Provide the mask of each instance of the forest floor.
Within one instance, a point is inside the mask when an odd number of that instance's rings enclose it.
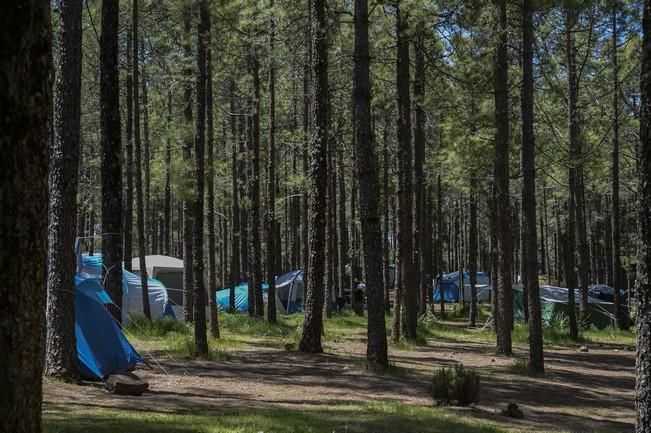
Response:
[[[193,350],[190,330],[178,322],[148,326],[139,320],[126,329],[131,340],[153,369],[139,369],[135,372],[150,384],[150,390],[141,397],[114,396],[95,386],[77,386],[45,381],[43,410],[46,432],[161,432],[197,433],[202,432],[415,432],[453,433],[548,432],[625,432],[633,429],[634,337],[631,332],[586,331],[581,342],[570,342],[562,332],[548,331],[545,336],[546,375],[540,379],[526,376],[526,328],[518,324],[514,332],[514,357],[495,356],[493,332],[479,328],[469,329],[461,320],[425,321],[419,324],[420,339],[415,343],[389,344],[391,367],[383,376],[364,371],[366,319],[343,314],[326,321],[324,354],[303,354],[295,350],[302,318],[298,316],[282,317],[276,326],[241,316],[221,314],[222,339],[211,341],[211,360],[193,360],[186,355]],[[470,408],[436,407],[427,390],[434,369],[455,363],[476,368],[482,377],[480,403]],[[509,402],[518,403],[526,418],[518,421],[498,414]],[[588,346],[588,352],[578,351],[581,345]]]

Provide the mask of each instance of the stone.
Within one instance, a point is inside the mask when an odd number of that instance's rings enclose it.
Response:
[[[123,372],[110,375],[106,382],[106,389],[108,392],[120,395],[127,395],[140,396],[148,389],[149,384],[141,379],[133,373]]]
[[[506,409],[502,410],[500,413],[501,415],[513,418],[520,419],[525,419],[524,414],[517,404],[513,403],[509,403]]]
[[[590,349],[586,346],[584,345],[579,348],[580,353],[581,352],[588,352],[589,350]]]

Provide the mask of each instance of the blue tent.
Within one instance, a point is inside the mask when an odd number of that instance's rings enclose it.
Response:
[[[440,302],[441,298],[440,290],[442,285],[445,302],[455,303],[460,301],[460,283],[459,272],[452,272],[454,273],[444,274],[441,284],[437,285],[434,292],[433,297],[433,302]],[[481,272],[477,272],[477,284],[476,284],[478,300],[485,301],[489,299],[490,285],[490,279],[487,273]],[[470,301],[470,272],[463,272],[463,279],[464,295],[466,302]]]
[[[236,312],[244,312],[248,311],[248,282],[244,281],[235,286],[235,308]],[[217,302],[221,311],[229,311],[230,293],[230,288],[223,289],[220,289],[216,291]],[[267,283],[262,283],[263,296],[266,296],[269,287]]]
[[[128,323],[130,313],[143,314],[141,277],[122,268],[123,295],[123,301],[121,306],[123,323]],[[159,281],[148,277],[148,289],[150,309],[152,319],[160,318],[164,316],[175,317],[174,313],[171,307],[166,287]],[[94,279],[101,284],[103,276],[103,266],[102,255],[96,254],[92,256],[79,254],[78,259],[78,276],[84,279]]]
[[[142,359],[121,331],[119,327],[104,306],[112,301],[96,280],[76,278],[75,305],[75,329],[77,354],[82,377],[89,379],[102,379],[116,372],[133,369]]]

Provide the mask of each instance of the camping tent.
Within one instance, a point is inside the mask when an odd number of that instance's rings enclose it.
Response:
[[[460,302],[459,279],[459,272],[452,272],[454,273],[444,274],[441,283],[436,286],[433,297],[433,302],[440,302],[441,297],[440,290],[442,285],[445,302]],[[489,275],[483,272],[477,272],[477,283],[476,285],[478,301],[489,301],[491,286]],[[470,276],[470,272],[464,272],[463,284],[464,288],[464,295],[466,302],[470,301],[471,297]]]
[[[145,259],[148,277],[155,279],[163,283],[167,290],[170,302],[174,305],[183,306],[183,261],[177,258],[163,255],[147,255]],[[140,274],[140,266],[139,257],[132,258],[132,269],[135,274]]]
[[[304,271],[300,270],[293,270],[276,277],[276,305],[277,311],[287,314],[295,313],[301,310],[303,303],[303,295],[304,283],[303,279]],[[248,305],[248,282],[241,282],[235,288],[235,303],[236,311],[241,312],[247,311]],[[229,310],[230,288],[221,289],[216,292],[217,299],[220,309],[225,311]],[[268,283],[263,283],[262,287],[265,304],[267,303],[268,293]],[[336,295],[333,291],[332,296],[332,302],[333,310],[337,308],[336,299]]]
[[[278,310],[286,314],[290,314],[299,311],[302,306],[304,285],[303,277],[304,273],[303,270],[294,270],[277,277],[276,282],[276,294],[277,298],[276,303]]]
[[[140,276],[134,274],[122,269],[123,280],[122,323],[128,323],[128,314],[133,313],[142,314],[143,310],[142,299],[142,288]],[[169,302],[168,297],[167,289],[160,281],[150,278],[148,280],[148,291],[151,315],[152,319],[159,318],[163,316],[175,317],[174,313]],[[79,268],[78,276],[84,279],[94,279],[100,282],[102,287],[102,270],[103,264],[101,255],[92,255],[94,256],[83,255],[81,261]]]
[[[615,293],[613,288],[604,284],[596,284],[590,286],[588,292],[591,297],[599,299],[610,302],[613,302]],[[626,304],[627,295],[624,290],[620,290],[620,299],[622,304]]]
[[[235,312],[244,312],[248,311],[248,282],[244,281],[235,286]],[[230,293],[230,288],[224,288],[216,291],[217,302],[221,311],[229,311]],[[266,298],[268,291],[268,283],[262,283],[263,298]]]
[[[85,379],[102,379],[114,373],[133,369],[142,359],[124,335],[103,304],[112,302],[96,279],[87,279],[77,278],[75,296],[75,331],[77,353],[81,376]]]
[[[568,289],[546,285],[540,285],[540,293],[542,320],[544,325],[549,326],[560,317],[567,316],[569,310],[568,301]],[[588,302],[589,322],[601,330],[614,324],[614,305],[613,303],[588,296]],[[523,296],[523,290],[522,285],[513,285],[515,320],[522,320],[524,316],[523,304],[522,300]],[[579,289],[575,289],[575,308],[578,318],[579,300]]]

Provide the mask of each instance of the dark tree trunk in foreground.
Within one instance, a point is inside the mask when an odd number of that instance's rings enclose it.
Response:
[[[644,0],[641,81],[641,85],[639,167],[639,227],[638,274],[636,284],[637,320],[637,346],[635,400],[636,404],[636,433],[651,433],[651,282],[650,278],[651,264],[651,1]]]
[[[131,64],[132,60],[132,31],[127,31],[126,55],[127,59],[126,96],[126,114],[125,137],[125,187],[123,217],[124,232],[123,241],[123,245],[124,267],[127,271],[132,272],[133,243],[133,234],[132,230],[133,224],[133,131],[133,69]]]
[[[267,153],[267,201],[266,224],[266,266],[267,272],[266,277],[269,287],[268,291],[267,318],[270,323],[276,323],[276,302],[275,277],[277,270],[275,265],[276,261],[275,229],[276,225],[275,214],[275,189],[276,185],[275,172],[275,61],[274,57],[275,33],[275,17],[270,17],[270,30],[269,53],[270,59],[268,88],[269,92],[269,137]],[[273,9],[273,0],[271,0],[271,6]]]
[[[0,19],[0,81],[3,89],[0,93],[0,156],[0,219],[0,318],[0,409],[0,431],[10,433],[37,433],[41,432],[43,348],[45,301],[44,291],[46,280],[48,193],[47,189],[49,116],[51,112],[51,56],[50,1],[25,0],[5,4]]]
[[[183,223],[182,237],[183,253],[183,292],[184,320],[190,323],[193,319],[194,315],[193,240],[193,210],[192,206],[194,194],[194,172],[192,168],[194,164],[192,157],[193,138],[191,133],[193,116],[192,109],[192,101],[193,88],[192,81],[193,69],[190,64],[192,58],[191,35],[192,6],[186,4],[183,11],[184,29],[183,39],[184,55],[186,63],[183,73],[184,77],[184,122],[187,129],[183,142],[183,161],[185,169],[182,209]]]
[[[325,0],[310,0],[310,39],[312,48],[311,69],[313,98],[311,111],[313,122],[313,131],[310,143],[310,167],[308,175],[309,192],[308,261],[304,319],[303,330],[299,348],[303,352],[319,353],[323,351],[321,343],[321,336],[323,328],[323,315],[324,290],[323,286],[324,272],[325,227],[326,221],[327,163],[328,117],[329,110],[328,89],[328,44],[326,32],[327,24],[325,9]]]
[[[212,54],[211,35],[211,18],[209,13],[206,20],[206,119],[208,156],[206,162],[208,166],[206,176],[208,202],[207,206],[208,210],[207,218],[208,228],[208,267],[209,281],[208,288],[209,294],[210,328],[210,333],[213,338],[219,338],[220,336],[218,317],[218,308],[216,295],[217,283],[216,254],[215,233],[217,229],[215,222],[215,201],[214,180],[215,176],[214,147],[213,102]],[[225,279],[222,277],[222,284],[225,284]],[[221,269],[225,268],[223,261]]]
[[[355,35],[353,104],[356,139],[355,153],[360,195],[360,220],[362,231],[362,243],[365,267],[365,280],[367,288],[368,310],[367,369],[380,370],[388,367],[386,332],[384,313],[384,290],[382,270],[382,255],[381,230],[377,197],[380,195],[376,155],[373,146],[374,142],[371,124],[371,86],[369,74],[368,5],[367,0],[355,0]]]
[[[57,79],[55,84],[54,125],[54,136],[53,145],[50,151],[49,234],[47,300],[46,374],[70,381],[76,381],[80,377],[76,351],[74,298],[75,292],[76,255],[74,247],[75,239],[78,178],[80,151],[81,47],[81,20],[82,4],[81,0],[64,0],[59,3],[60,13],[58,39],[59,50]]]
[[[134,114],[134,134],[135,156],[136,212],[138,239],[138,249],[140,273],[141,278],[143,314],[147,319],[151,320],[151,315],[149,301],[146,262],[146,239],[145,234],[143,185],[142,176],[142,146],[140,130],[139,85],[139,70],[138,17],[138,0],[133,0],[133,69]]]
[[[102,215],[103,251],[104,287],[113,302],[109,309],[117,321],[121,323],[122,294],[123,290],[122,281],[122,176],[121,161],[119,89],[118,48],[119,0],[102,1],[102,21],[100,51],[100,103],[102,155],[101,159],[102,187]]]
[[[411,131],[411,112],[409,69],[409,43],[407,10],[400,9],[399,2],[396,11],[397,55],[397,65],[396,72],[398,103],[398,144],[400,157],[398,159],[398,229],[397,233],[398,253],[398,264],[400,272],[403,308],[404,306],[402,329],[404,337],[411,340],[416,338],[417,331],[418,297],[418,283],[417,272],[414,265],[413,224],[412,156]]]
[[[612,261],[614,297],[616,326],[621,330],[627,327],[621,307],[620,290],[624,286],[621,273],[621,249],[619,197],[619,89],[618,73],[619,73],[617,50],[618,38],[617,16],[618,10],[618,0],[613,0],[612,21],[612,56],[613,78],[613,92],[612,153],[612,214],[611,218],[612,224]]]
[[[248,177],[248,197],[249,201],[248,218],[249,223],[248,238],[248,254],[249,316],[264,317],[264,310],[262,290],[262,281],[261,256],[262,252],[260,234],[260,124],[259,120],[260,106],[260,90],[259,63],[255,48],[251,45],[249,56],[249,66],[252,77],[253,91],[251,106],[251,115],[249,120],[248,149],[249,158]]]
[[[523,248],[525,248],[526,288],[528,296],[528,307],[529,343],[529,369],[532,374],[544,374],[544,365],[543,342],[538,276],[536,211],[535,164],[534,107],[533,45],[534,40],[533,23],[533,0],[523,0],[523,52],[522,56],[523,78],[521,105],[522,117],[522,164],[524,177],[523,182],[523,221],[524,229]]]
[[[509,116],[508,83],[507,32],[507,13],[506,0],[498,0],[499,34],[496,58],[495,83],[495,116],[496,124],[495,147],[495,166],[496,214],[498,250],[498,274],[499,290],[497,295],[498,315],[496,323],[497,345],[497,352],[509,356],[512,352],[511,332],[513,315],[512,300],[512,249],[511,210],[509,190]]]
[[[204,221],[205,151],[206,91],[206,47],[209,43],[209,14],[206,0],[198,0],[199,13],[200,17],[197,30],[197,65],[196,88],[196,108],[195,145],[195,193],[193,207],[194,212],[193,243],[194,250],[193,261],[194,316],[194,330],[195,356],[202,357],[208,357],[208,348],[206,328],[206,319],[205,300],[206,294],[204,280],[204,257],[203,253]]]

